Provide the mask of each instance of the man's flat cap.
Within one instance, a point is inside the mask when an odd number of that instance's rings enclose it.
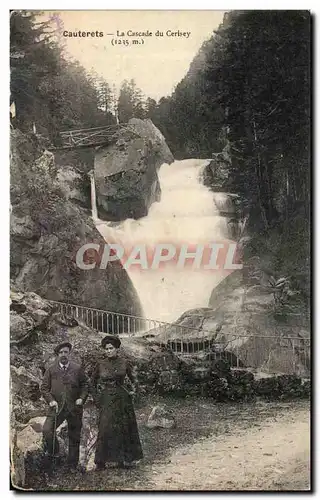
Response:
[[[68,347],[70,351],[72,349],[72,345],[68,342],[63,342],[61,343],[55,347],[54,352],[57,356],[59,352],[63,347]]]

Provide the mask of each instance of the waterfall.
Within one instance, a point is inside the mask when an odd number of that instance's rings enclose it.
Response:
[[[161,189],[161,200],[152,204],[146,216],[138,220],[128,219],[116,225],[100,220],[96,221],[96,227],[108,243],[115,242],[128,248],[138,244],[143,244],[153,249],[158,242],[173,244],[178,247],[187,242],[193,245],[217,241],[229,241],[229,230],[227,218],[219,216],[217,205],[221,205],[226,197],[221,193],[214,194],[200,182],[201,171],[209,161],[192,159],[190,160],[176,161],[170,165],[164,163],[158,172]],[[171,263],[159,269],[142,269],[137,266],[128,267],[127,271],[137,291],[146,317],[157,320],[172,322],[188,309],[203,307],[207,307],[212,290],[226,275],[221,271],[209,271],[205,269],[194,269],[190,268],[178,269],[176,263]],[[92,178],[92,190],[95,182]],[[91,200],[95,202],[95,193]]]
[[[98,219],[97,205],[96,198],[96,188],[95,183],[94,172],[95,171],[91,170],[88,175],[90,176],[91,188],[91,198],[92,218],[95,223]]]

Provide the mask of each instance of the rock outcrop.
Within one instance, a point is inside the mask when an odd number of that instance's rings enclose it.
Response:
[[[226,191],[226,187],[229,175],[229,168],[231,163],[230,158],[226,150],[222,152],[213,154],[213,158],[207,165],[204,169],[202,175],[202,183],[215,193],[223,191]]]
[[[236,271],[220,283],[213,291],[208,304],[212,309],[212,316],[223,326],[217,338],[226,343],[226,347],[236,353],[246,366],[258,368],[265,372],[274,373],[295,373],[305,377],[310,375],[310,342],[308,322],[303,314],[299,314],[300,306],[294,302],[295,297],[290,295],[283,298],[283,303],[277,308],[275,293],[268,281],[270,277],[265,272],[259,272],[256,266],[245,266],[243,271]],[[231,334],[235,336],[234,340],[230,339]]]
[[[11,240],[11,279],[20,290],[34,292],[48,299],[62,301],[130,314],[142,315],[139,298],[126,272],[119,263],[110,263],[105,270],[100,270],[98,264],[93,270],[81,270],[76,263],[76,254],[84,244],[95,243],[99,245],[102,253],[105,242],[94,226],[89,208],[85,208],[86,201],[85,188],[81,189],[81,175],[70,167],[63,171],[55,165],[53,154],[42,149],[35,136],[27,137],[17,130],[13,130],[11,140],[11,202],[12,206],[10,232]],[[99,263],[99,255],[95,253],[92,261]],[[28,327],[20,325],[23,329]]]
[[[99,217],[105,220],[124,220],[128,218],[138,219],[146,215],[151,204],[160,199],[160,187],[157,172],[158,168],[164,163],[171,163],[174,159],[161,133],[150,120],[131,119],[125,128],[120,129],[117,142],[108,146],[99,148],[96,152],[94,169],[96,185],[98,213]]]
[[[57,170],[57,181],[66,199],[71,201],[81,207],[91,210],[91,197],[90,192],[91,188],[89,175],[84,174],[78,169],[68,165],[64,165]]]
[[[183,353],[191,358],[190,370],[194,373],[202,362],[212,367],[215,362],[222,360],[235,367],[246,367],[252,370],[272,374],[295,374],[305,377],[310,376],[310,341],[308,323],[303,320],[303,315],[296,314],[294,304],[290,303],[291,296],[287,297],[288,302],[281,305],[279,312],[275,305],[274,291],[268,284],[268,276],[262,273],[258,281],[250,276],[253,271],[245,267],[244,271],[235,271],[223,280],[213,291],[207,308],[200,308],[187,311],[173,324],[148,331],[144,336],[149,340],[168,347],[178,354]],[[245,272],[250,274],[244,277]]]

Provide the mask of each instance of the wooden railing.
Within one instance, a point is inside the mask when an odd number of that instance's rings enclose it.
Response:
[[[106,126],[86,129],[70,130],[60,132],[60,136],[61,144],[57,149],[71,149],[88,147],[92,147],[100,145],[112,143],[113,141],[117,139],[119,131],[128,127],[125,125],[109,125],[111,126]]]

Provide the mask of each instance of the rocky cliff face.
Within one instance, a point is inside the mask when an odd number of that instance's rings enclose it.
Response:
[[[222,282],[214,289],[210,298],[209,305],[212,309],[212,317],[223,326],[218,337],[240,356],[245,365],[259,368],[263,371],[274,373],[298,373],[304,376],[308,376],[310,367],[310,348],[308,320],[299,312],[299,305],[295,303],[295,297],[283,292],[282,303],[277,305],[275,291],[269,282],[270,276],[260,271],[256,265],[245,267],[244,272],[236,271]],[[230,336],[235,335],[235,340]]]
[[[49,299],[62,301],[125,313],[138,315],[142,314],[139,300],[134,288],[125,270],[119,265],[108,265],[107,269],[101,271],[98,266],[92,270],[80,270],[76,264],[76,252],[86,243],[98,243],[103,250],[104,241],[96,229],[91,219],[91,211],[86,206],[88,199],[83,184],[81,174],[69,167],[64,171],[56,166],[53,155],[42,148],[35,136],[26,137],[17,130],[13,130],[11,140],[11,203],[12,207],[10,232],[11,242],[11,277],[16,286],[25,291],[36,292]],[[94,260],[99,262],[99,255],[93,255]]]
[[[120,131],[117,143],[99,149],[96,153],[94,170],[96,183],[98,212],[99,217],[105,220],[123,220],[129,218],[140,218],[146,215],[151,204],[160,199],[160,187],[157,173],[157,169],[164,163],[171,163],[174,159],[161,133],[150,120],[131,119],[127,128]]]

